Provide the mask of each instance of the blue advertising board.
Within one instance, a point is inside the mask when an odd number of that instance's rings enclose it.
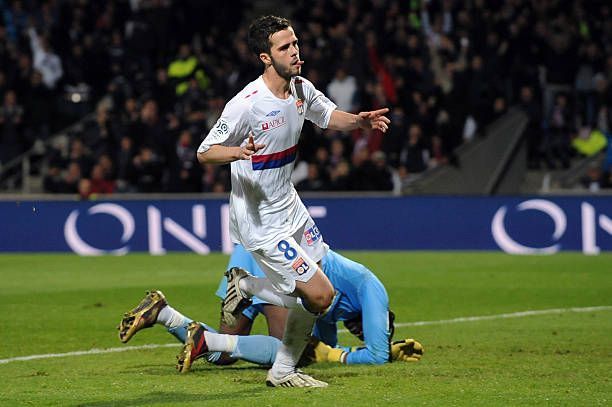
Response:
[[[517,254],[550,254],[562,251],[581,251],[589,255],[612,250],[612,197],[413,197],[304,199],[305,203],[327,242],[335,249],[343,250],[491,250]],[[171,251],[192,251],[203,254],[213,251],[231,252],[232,243],[229,234],[227,201],[218,199],[197,200],[32,201],[0,201],[0,252],[73,252],[84,255],[123,254],[130,252],[147,252],[158,255]]]

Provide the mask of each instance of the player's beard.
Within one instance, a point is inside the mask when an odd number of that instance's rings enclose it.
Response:
[[[293,65],[285,66],[279,63],[271,56],[272,65],[278,75],[288,81],[292,78],[300,74],[301,70],[301,65]]]

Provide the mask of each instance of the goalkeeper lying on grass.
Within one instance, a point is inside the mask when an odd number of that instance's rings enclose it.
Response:
[[[419,361],[423,352],[422,345],[411,338],[392,342],[394,314],[389,311],[388,296],[383,285],[373,273],[361,264],[352,261],[330,250],[322,260],[322,269],[336,289],[336,295],[332,304],[326,313],[317,319],[311,340],[302,357],[301,363],[306,364],[314,362],[336,362],[350,364],[380,364],[392,361]],[[170,333],[185,344],[179,355],[177,369],[181,372],[187,372],[195,360],[205,356],[209,362],[221,365],[228,364],[238,359],[264,365],[271,365],[281,343],[279,339],[284,329],[286,310],[277,306],[264,303],[256,298],[242,313],[236,328],[222,326],[219,333],[206,324],[194,322],[168,305],[161,291],[150,291],[136,308],[125,314],[118,328],[120,340],[125,343],[138,331],[158,323],[164,325]],[[252,271],[255,276],[264,276],[251,255],[240,246],[236,246],[229,263],[229,267],[239,267]],[[364,342],[363,346],[350,348],[337,345],[337,321],[343,321],[346,328]],[[258,335],[247,336],[258,313],[263,313],[267,318],[270,336]],[[226,283],[224,279],[217,292],[220,297],[224,297]]]

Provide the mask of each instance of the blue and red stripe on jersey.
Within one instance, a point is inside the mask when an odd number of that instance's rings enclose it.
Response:
[[[252,166],[253,170],[261,170],[268,169],[279,168],[293,162],[296,158],[297,150],[297,145],[276,153],[261,155],[255,155],[251,156]]]

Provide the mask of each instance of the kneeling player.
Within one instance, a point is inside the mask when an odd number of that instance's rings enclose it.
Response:
[[[321,262],[323,270],[337,291],[333,304],[327,312],[317,320],[313,334],[314,339],[305,352],[301,362],[328,361],[352,364],[358,363],[379,364],[393,360],[416,361],[420,359],[423,349],[418,342],[408,339],[391,343],[393,332],[392,314],[388,309],[388,298],[385,288],[375,275],[362,265],[349,260],[330,250]],[[211,362],[218,364],[227,364],[238,358],[260,364],[268,365],[272,363],[280,343],[278,339],[284,328],[283,309],[270,304],[264,304],[255,297],[253,304],[245,309],[232,332],[228,326],[221,326],[221,332],[242,335],[249,333],[257,313],[262,312],[267,318],[270,336],[239,336],[219,334],[207,324],[195,323],[167,305],[165,298],[159,291],[153,291],[132,311],[126,314],[119,327],[121,342],[127,342],[138,330],[151,326],[157,322],[165,325],[169,332],[186,344],[179,355],[179,372],[188,371],[193,361],[204,356]],[[364,342],[364,346],[357,348],[338,347],[336,321],[343,321],[348,329]],[[263,275],[249,254],[240,246],[236,247],[229,266],[249,268],[256,274]],[[225,291],[222,283],[217,294],[221,297]]]

